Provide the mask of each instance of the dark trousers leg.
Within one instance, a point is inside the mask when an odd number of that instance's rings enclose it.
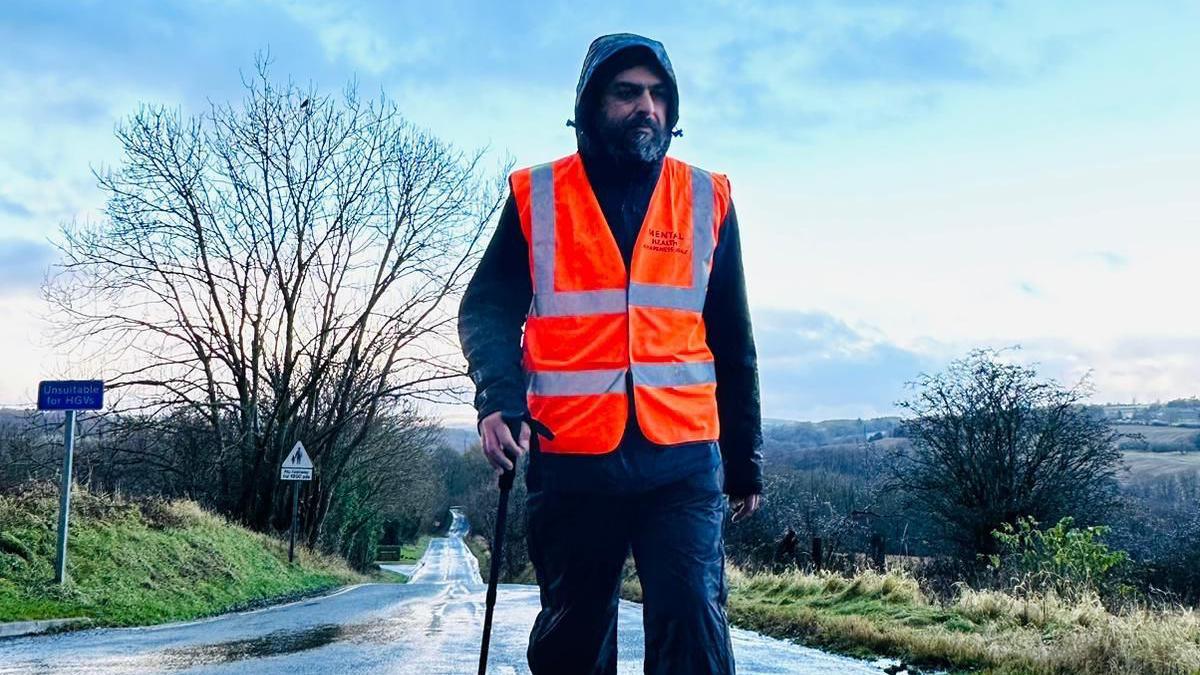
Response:
[[[605,496],[540,491],[530,493],[527,502],[527,532],[529,551],[540,589],[541,609],[531,631],[527,657],[533,675],[614,675],[617,671],[617,614],[621,573],[629,548],[623,500]]]
[[[691,675],[732,675],[735,670],[725,607],[727,592],[724,571],[723,526],[726,510],[725,498],[721,491],[720,469],[716,468],[641,496],[631,519],[633,551],[644,594],[643,612],[646,641],[645,673],[652,675],[687,673]]]

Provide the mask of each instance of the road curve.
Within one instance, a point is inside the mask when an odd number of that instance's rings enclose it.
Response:
[[[230,614],[199,621],[145,628],[99,629],[54,635],[0,640],[0,673],[317,673],[412,673],[427,675],[475,673],[486,591],[477,561],[463,542],[468,523],[456,510],[449,536],[433,540],[407,584],[369,584],[351,587],[323,597],[255,611]],[[867,663],[828,654],[734,628],[733,643],[739,673],[858,673],[878,675],[881,671]],[[501,585],[495,615],[489,672],[499,674],[528,673],[524,654],[530,628],[540,606],[536,586]],[[622,601],[619,612],[619,673],[631,675],[642,672],[643,642],[640,605]]]

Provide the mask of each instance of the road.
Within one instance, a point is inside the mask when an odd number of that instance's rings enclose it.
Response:
[[[407,584],[368,584],[345,589],[327,596],[249,612],[231,614],[199,621],[146,628],[98,629],[54,635],[0,640],[0,673],[338,673],[415,673],[421,675],[476,673],[485,593],[477,561],[463,542],[468,523],[457,511],[448,537],[434,539]],[[866,663],[827,654],[735,628],[733,642],[739,673],[860,673],[878,675],[882,671]],[[495,617],[489,673],[505,674],[528,673],[524,656],[528,634],[540,605],[536,586],[501,585]],[[641,673],[643,652],[640,605],[622,601],[619,613],[619,673]]]

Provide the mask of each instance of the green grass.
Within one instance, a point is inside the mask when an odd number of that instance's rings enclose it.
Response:
[[[408,582],[409,577],[400,573],[388,570],[380,569],[372,573],[372,580],[381,583],[397,583],[402,584]],[[386,564],[393,564],[391,563],[383,563]]]
[[[485,538],[480,535],[469,535],[464,538],[465,544],[478,561],[480,572],[486,582],[489,573],[491,556],[489,544]]]
[[[408,544],[402,546],[398,563],[406,564],[410,564],[418,562],[424,554],[427,549],[432,536],[430,535],[421,535],[416,542]]]
[[[425,534],[419,536],[416,541],[400,545],[381,545],[377,553],[376,564],[414,564],[419,561],[427,549],[430,542],[434,535]]]
[[[999,592],[961,589],[957,598],[945,604],[927,599],[914,579],[899,570],[883,574],[867,571],[851,577],[829,574],[814,575],[799,573],[747,575],[731,568],[728,610],[731,623],[767,634],[858,657],[889,656],[911,664],[960,672],[1011,673],[1106,673],[1167,674],[1200,672],[1200,617],[1194,611],[1133,609],[1119,614],[1110,613],[1094,596],[1070,603],[1051,595],[1021,598]]]
[[[351,570],[342,560],[297,548],[297,564],[287,563],[287,543],[281,540],[244,529],[206,511],[191,502],[137,501],[91,494],[77,487],[73,493],[66,585],[53,584],[53,563],[56,539],[57,489],[50,484],[32,484],[0,497],[0,622],[65,617],[88,617],[97,625],[140,625],[190,619],[314,593],[367,579]]]

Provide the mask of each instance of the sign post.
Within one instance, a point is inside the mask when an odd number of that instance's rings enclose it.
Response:
[[[64,583],[66,576],[67,539],[68,531],[71,494],[73,454],[76,414],[76,410],[67,410],[65,414],[64,431],[64,450],[62,476],[62,483],[60,489],[60,509],[58,521],[55,573],[54,581],[59,584]]]
[[[65,411],[64,434],[64,451],[55,568],[55,583],[64,583],[66,576],[67,542],[68,536],[76,414],[78,410],[98,410],[103,408],[104,382],[97,380],[79,381],[43,381],[39,383],[38,402],[38,411]]]
[[[290,530],[289,543],[289,563],[294,562],[294,553],[296,533],[298,517],[298,499],[299,485],[300,481],[292,481],[292,509]]]
[[[289,542],[289,563],[293,562],[298,515],[298,497],[300,481],[312,481],[313,465],[301,441],[298,441],[283,462],[280,476],[281,480],[292,482],[292,509]]]

